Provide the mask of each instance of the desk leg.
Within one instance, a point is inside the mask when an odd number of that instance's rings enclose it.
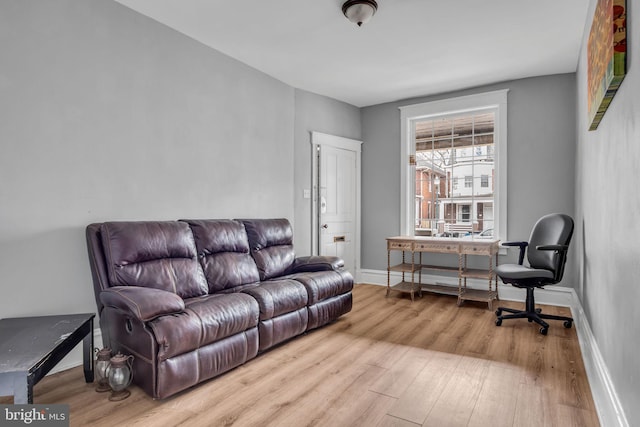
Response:
[[[93,317],[88,323],[89,330],[83,339],[83,367],[85,379],[86,383],[90,383],[94,381],[93,360],[93,353],[94,341],[93,330]]]
[[[411,257],[411,289],[410,293],[412,302],[414,301],[415,283],[415,267],[414,269],[415,261],[415,253],[412,248]]]
[[[459,307],[462,305],[463,301],[462,274],[463,268],[462,259],[463,255],[460,253],[458,253],[458,258],[459,256],[458,263],[458,293],[457,306]]]
[[[390,250],[387,250],[388,257],[387,278],[387,286],[386,297],[388,297],[390,293],[390,270],[391,266],[390,261]]]
[[[489,295],[488,308],[491,312],[493,310],[492,307],[493,296],[492,295],[493,287],[492,289],[493,279],[493,271],[492,273],[493,267],[493,260],[491,255],[490,254],[488,258],[489,264],[489,277],[488,281]],[[497,285],[496,288],[497,290]]]
[[[420,266],[418,272],[419,270],[419,277],[418,284],[419,296],[422,297],[422,284],[421,280],[422,266],[422,252],[420,252],[419,255],[419,264]]]
[[[491,275],[494,279],[495,280],[495,284],[496,300],[500,300],[499,296],[498,285],[498,277],[493,272],[493,268],[491,268]],[[495,258],[495,267],[499,266],[498,265],[498,254],[496,251]]]

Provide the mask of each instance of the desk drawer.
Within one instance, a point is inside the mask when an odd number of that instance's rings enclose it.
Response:
[[[412,248],[412,243],[410,242],[394,241],[388,241],[388,249],[391,250],[397,250],[410,251]]]
[[[462,243],[461,246],[461,254],[480,255],[487,255],[487,256],[495,254],[497,251],[495,245],[487,244],[466,244]]]
[[[452,242],[416,242],[414,248],[415,252],[423,252],[446,253],[458,253],[459,249],[459,244]]]

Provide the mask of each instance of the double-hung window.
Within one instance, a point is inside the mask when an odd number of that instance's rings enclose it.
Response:
[[[403,234],[451,237],[480,237],[488,235],[501,239],[506,239],[506,204],[507,90],[475,95],[401,107],[402,151],[401,225]]]

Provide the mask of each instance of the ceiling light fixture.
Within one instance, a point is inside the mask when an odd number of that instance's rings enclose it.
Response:
[[[377,11],[377,3],[373,0],[348,0],[343,4],[342,9],[344,14],[351,22],[355,23],[359,26],[369,21]]]

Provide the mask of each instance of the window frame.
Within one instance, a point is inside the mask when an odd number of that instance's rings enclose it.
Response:
[[[472,113],[484,110],[495,110],[494,134],[495,160],[494,217],[494,238],[506,241],[507,237],[507,101],[508,89],[500,90],[409,105],[399,107],[401,119],[401,210],[400,223],[401,234],[411,236],[415,234],[414,226],[415,220],[415,122],[429,118],[465,113]]]

